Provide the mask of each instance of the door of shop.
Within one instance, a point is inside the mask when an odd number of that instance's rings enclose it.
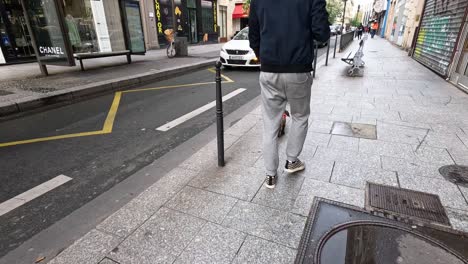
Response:
[[[459,50],[456,53],[454,62],[456,63],[454,67],[454,71],[450,78],[452,82],[468,91],[468,24],[465,20],[465,24],[463,32],[460,37],[461,42]]]
[[[197,43],[198,41],[197,21],[197,14],[196,9],[189,8],[188,11],[188,17],[190,33],[189,36],[189,41],[192,43]]]
[[[3,56],[6,62],[11,62],[12,63],[22,61],[28,61],[33,60],[35,56],[31,41],[31,38],[28,31],[21,4],[18,0],[14,1],[0,1],[0,45]]]

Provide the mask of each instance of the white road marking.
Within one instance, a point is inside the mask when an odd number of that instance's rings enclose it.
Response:
[[[9,212],[30,201],[60,186],[73,179],[64,175],[60,175],[56,177],[33,188],[6,201],[0,204],[0,216],[1,216]]]
[[[174,120],[156,129],[156,130],[165,132],[181,124],[202,113],[216,106],[216,101],[213,101],[193,111]],[[243,88],[240,88],[222,97],[223,102],[247,90]]]

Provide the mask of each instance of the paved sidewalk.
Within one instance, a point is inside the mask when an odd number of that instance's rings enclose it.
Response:
[[[366,181],[402,187],[437,194],[446,208],[454,229],[468,231],[468,189],[446,181],[437,171],[440,166],[450,164],[468,164],[468,96],[413,60],[384,40],[378,38],[367,41],[365,51],[366,70],[363,78],[349,78],[345,76],[346,66],[339,59],[331,60],[328,67],[320,66],[313,87],[311,125],[302,156],[308,169],[296,175],[280,174],[277,187],[272,190],[263,187],[264,175],[261,147],[262,121],[259,107],[226,131],[226,153],[227,167],[216,168],[216,141],[214,140],[61,253],[49,263],[139,263],[293,263],[309,210],[315,196],[364,207],[364,190]],[[369,124],[377,126],[377,140],[348,137],[331,134],[334,121]],[[281,141],[281,159],[284,160],[285,137]]]
[[[218,58],[220,49],[223,44],[189,46],[189,56],[171,59],[167,58],[165,49],[147,51],[146,56],[140,56],[136,55],[132,56],[132,64],[127,64],[126,57],[124,56],[91,59],[83,61],[86,71],[82,71],[77,61],[77,66],[71,67],[48,66],[50,76],[46,77],[42,76],[37,63],[32,63],[2,66],[0,68],[0,115],[2,112],[2,107],[14,103],[18,104],[17,108],[21,108],[20,104],[52,96],[61,95],[65,95],[71,97],[66,91],[72,89],[76,91],[112,85],[116,86],[123,86],[127,83],[124,81],[139,76],[142,78],[148,76],[156,76],[170,69],[183,68],[191,65],[195,65]],[[26,108],[31,105],[26,105]]]

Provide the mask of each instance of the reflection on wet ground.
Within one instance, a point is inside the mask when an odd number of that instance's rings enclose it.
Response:
[[[360,264],[364,263],[387,264],[429,264],[463,264],[464,262],[454,255],[436,244],[419,236],[400,230],[394,228],[378,226],[361,225],[348,228],[338,232],[325,242],[320,258],[320,264],[327,264],[331,263],[338,264]]]
[[[319,198],[315,201],[305,228],[295,263],[338,264],[457,264],[468,263],[468,234],[455,231],[446,228],[428,225],[420,226],[412,225],[372,215],[359,208]]]

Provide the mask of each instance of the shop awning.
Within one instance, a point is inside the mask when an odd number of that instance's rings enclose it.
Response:
[[[234,19],[243,18],[247,18],[248,16],[249,15],[245,13],[243,8],[243,4],[236,4],[233,13],[232,18]]]

